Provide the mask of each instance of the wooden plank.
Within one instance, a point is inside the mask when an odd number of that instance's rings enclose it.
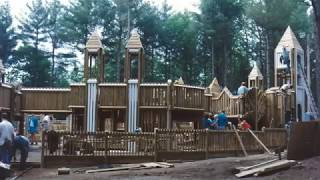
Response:
[[[257,141],[264,149],[265,150],[270,154],[272,154],[272,152],[261,142],[263,141],[259,141],[261,140],[249,129],[248,130],[250,133]]]
[[[245,177],[258,173],[263,173],[265,171],[269,171],[283,168],[284,167],[289,167],[295,164],[297,162],[293,160],[281,160],[273,163],[269,164],[256,168],[245,171],[243,171],[235,175],[236,177],[240,178]]]
[[[239,167],[235,168],[238,172],[243,171],[249,170],[255,168],[259,167],[260,166],[264,165],[278,161],[278,159],[274,159],[272,160],[266,161],[255,165],[243,167]]]
[[[240,136],[239,135],[237,130],[233,124],[232,126],[233,130],[235,133],[239,143],[243,152],[245,157],[249,156],[248,155],[242,141]]]
[[[112,168],[102,169],[92,170],[88,170],[84,173],[88,174],[90,173],[105,172],[116,171],[127,170],[135,168],[138,168],[142,166],[140,165],[135,165],[131,166],[122,167]]]

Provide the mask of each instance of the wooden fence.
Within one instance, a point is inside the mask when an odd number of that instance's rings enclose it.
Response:
[[[157,129],[152,133],[139,133],[117,132],[99,132],[95,133],[77,132],[55,132],[43,133],[42,152],[42,163],[45,168],[47,166],[58,165],[67,161],[69,165],[78,165],[104,163],[128,163],[148,161],[157,161],[173,159],[189,160],[204,159],[211,157],[233,155],[242,154],[241,148],[234,132],[230,131],[184,130]],[[287,134],[285,129],[266,129],[262,131],[255,132],[265,145],[270,148],[286,147],[287,143]],[[248,152],[256,152],[263,151],[263,149],[248,132],[239,132],[239,133]]]
[[[238,96],[232,95],[232,93],[226,88],[225,87],[218,97],[213,97],[210,106],[210,111],[216,113],[217,113],[223,110],[230,116],[234,116],[239,115],[244,113],[243,102],[243,98],[240,96]]]

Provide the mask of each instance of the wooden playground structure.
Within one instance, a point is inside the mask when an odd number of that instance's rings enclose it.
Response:
[[[181,78],[175,81],[169,80],[165,83],[150,83],[144,81],[144,50],[138,34],[134,31],[127,43],[123,82],[119,83],[105,82],[104,67],[106,59],[101,41],[97,34],[93,34],[86,44],[84,60],[84,79],[82,83],[71,84],[69,88],[21,88],[2,82],[0,86],[0,112],[8,113],[11,121],[16,123],[20,132],[23,132],[26,119],[31,114],[42,115],[46,113],[61,117],[65,124],[62,128],[56,128],[54,146],[51,140],[42,138],[42,160],[44,164],[53,159],[65,160],[69,158],[77,161],[81,155],[81,160],[101,160],[105,162],[124,161],[129,157],[138,159],[142,157],[157,160],[169,159],[184,153],[188,158],[193,157],[207,158],[219,154],[242,151],[233,130],[211,132],[202,129],[202,118],[205,113],[218,113],[225,110],[229,120],[236,126],[239,117],[244,116],[266,146],[270,148],[285,147],[287,142],[286,131],[283,126],[290,121],[304,121],[303,113],[312,112],[317,119],[319,115],[313,99],[304,70],[303,51],[289,26],[275,51],[275,87],[264,90],[263,85],[263,77],[256,63],[248,77],[248,84],[249,92],[241,95],[233,95],[227,87],[221,88],[216,78],[208,87],[199,87],[184,84]],[[239,132],[248,151],[262,150],[248,132]],[[287,51],[291,65],[287,66],[282,60]],[[136,133],[136,128],[141,128],[142,132]],[[52,136],[44,132],[43,137]],[[0,73],[2,81],[4,73]],[[288,88],[283,88],[286,84]]]
[[[138,34],[134,32],[128,41],[126,47],[126,53],[124,81],[120,83],[113,83],[105,82],[104,71],[104,66],[106,59],[99,36],[95,33],[90,37],[86,45],[84,63],[84,82],[71,84],[69,88],[21,88],[2,82],[0,86],[0,112],[6,112],[10,114],[10,120],[19,122],[21,129],[27,114],[39,114],[48,113],[54,115],[58,114],[68,120],[68,131],[85,131],[89,132],[104,131],[123,131],[132,132],[139,126],[143,132],[153,132],[155,128],[164,129],[177,129],[181,128],[194,129],[201,129],[203,114],[208,112],[217,113],[224,110],[231,121],[237,122],[237,118],[246,114],[248,120],[257,131],[263,127],[270,128],[281,128],[289,120],[296,121],[299,115],[296,107],[302,105],[297,103],[297,93],[302,88],[295,83],[302,80],[300,76],[295,77],[297,71],[292,65],[291,76],[285,73],[283,64],[277,65],[279,52],[275,51],[276,77],[276,87],[265,90],[263,88],[263,77],[258,67],[255,65],[248,77],[249,93],[242,95],[233,95],[227,87],[221,88],[217,80],[213,80],[209,87],[197,87],[184,84],[182,79],[175,81],[170,80],[166,83],[152,83],[144,82],[143,74],[144,66],[144,56],[143,47]],[[303,53],[303,49],[295,51],[294,47],[300,46],[289,27],[278,45],[285,48],[291,46],[292,64],[296,59],[295,54]],[[290,82],[294,88],[285,91],[280,88],[283,84]],[[305,113],[308,108],[307,103],[312,104],[309,98],[306,103],[302,104]]]

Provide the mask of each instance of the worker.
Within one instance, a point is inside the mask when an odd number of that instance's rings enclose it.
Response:
[[[248,88],[246,86],[246,82],[242,82],[239,88],[238,89],[238,93],[237,91],[238,95],[242,95],[248,93]]]
[[[240,124],[239,127],[240,130],[245,130],[243,131],[250,129],[251,129],[251,125],[244,119],[242,119]]]
[[[26,161],[28,156],[29,148],[29,141],[27,137],[21,135],[17,135],[14,139],[13,143],[12,154],[14,161],[16,161],[16,151],[17,149],[20,150],[20,170],[24,170],[26,167]]]
[[[3,114],[2,118],[0,122],[0,160],[1,162],[6,164],[10,164],[10,159],[11,161],[10,154],[11,153],[10,151],[12,147],[14,136],[14,128],[12,124],[7,120],[8,116],[7,114]]]
[[[225,112],[224,110],[222,111],[218,114],[217,120],[218,118],[218,129],[221,130],[225,130],[228,123],[228,120]]]

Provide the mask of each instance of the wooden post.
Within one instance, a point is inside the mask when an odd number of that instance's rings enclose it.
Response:
[[[108,154],[108,149],[109,151],[108,146],[108,137],[109,133],[107,132],[104,133],[105,141],[105,145],[104,143],[105,147],[104,145],[105,151],[105,163],[110,163],[109,155]]]
[[[172,107],[171,100],[172,92],[171,94],[172,90],[172,82],[169,78],[167,88],[167,124],[166,122],[167,126],[167,129],[171,129],[172,127],[171,128],[172,124],[172,113],[171,115],[172,111],[171,113]]]
[[[258,105],[258,101],[257,103],[258,99],[258,90],[259,89],[255,88],[255,130],[258,130],[258,106],[257,108]]]
[[[154,131],[154,162],[157,162],[158,160],[158,150],[157,146],[158,142],[157,131],[159,129],[155,128]]]
[[[208,159],[209,153],[209,137],[208,139],[209,135],[209,132],[207,128],[205,131],[205,159]]]
[[[232,127],[232,128],[235,133],[239,143],[241,147],[245,157],[249,156],[248,155],[244,146],[241,138],[240,135],[239,135],[237,130],[233,124]]]
[[[8,117],[11,122],[14,120],[15,108],[15,96],[16,96],[15,92],[15,88],[13,85],[10,90],[10,116]]]
[[[44,156],[45,144],[45,140],[44,142],[45,136],[45,131],[42,131],[42,140],[41,147],[42,145],[41,154],[41,168],[45,168],[46,167],[45,162]]]

